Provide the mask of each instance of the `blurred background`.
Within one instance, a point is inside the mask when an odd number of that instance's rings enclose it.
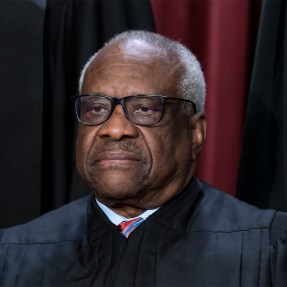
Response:
[[[208,116],[208,135],[198,163],[197,176],[227,193],[263,208],[273,208],[287,211],[287,6],[285,0],[80,0],[33,0],[0,0],[0,137],[0,228],[23,223],[81,196],[91,192],[79,177],[75,169],[74,146],[76,125],[70,96],[77,94],[77,83],[81,68],[91,55],[115,34],[130,29],[155,31],[179,41],[191,49],[200,61],[207,81],[207,95],[206,112]]]

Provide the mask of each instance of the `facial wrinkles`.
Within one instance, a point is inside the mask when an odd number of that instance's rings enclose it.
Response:
[[[151,87],[147,87],[142,81],[143,75],[138,71],[134,72],[131,66],[130,71],[126,69],[125,74],[120,76],[116,76],[113,81],[104,82],[104,85],[100,85],[96,84],[101,81],[103,77],[105,81],[105,73],[108,69],[97,77],[97,75],[93,75],[93,77],[87,79],[87,82],[94,83],[89,85],[89,90],[85,86],[83,90],[84,93],[91,94],[100,93],[109,96],[120,98],[133,95],[148,94],[160,94],[156,88],[154,88],[158,86],[156,79],[149,79],[154,81]],[[118,68],[114,72],[115,76],[116,75],[122,71],[123,67],[120,64]],[[137,85],[135,88],[135,83]]]
[[[190,159],[190,151],[191,141],[192,135],[188,135],[189,128],[188,124],[188,120],[186,117],[186,120],[181,120],[177,118],[172,119],[177,122],[177,121],[181,122],[181,126],[180,130],[177,130],[177,125],[173,123],[173,128],[176,132],[172,134],[170,132],[165,139],[162,139],[162,141],[165,141],[165,146],[173,146],[169,149],[170,153],[170,156],[174,158],[174,160],[176,160],[178,164],[180,164],[184,161],[189,161]],[[179,167],[176,171],[180,171]],[[183,153],[185,155],[182,157]],[[173,139],[176,138],[176,141]]]
[[[182,65],[176,58],[169,56],[168,59],[164,59],[162,55],[154,56],[155,51],[153,48],[153,57],[151,57],[151,52],[144,49],[139,55],[137,51],[134,55],[132,51],[128,52],[128,56],[122,54],[119,59],[115,57],[104,58],[104,60],[100,58],[93,63],[85,77],[86,77],[85,82],[94,82],[96,78],[98,82],[107,72],[110,73],[111,69],[115,71],[118,70],[117,75],[124,75],[125,77],[137,79],[142,78],[142,74],[146,73],[147,69],[151,73],[156,70],[166,78],[160,80],[156,77],[152,77],[149,79],[150,83],[154,82],[152,90],[147,94],[160,94],[154,90],[155,87],[162,87],[158,90],[167,91],[169,92],[159,93],[168,96],[177,96],[177,87],[174,83],[178,77],[177,74],[181,74],[181,70],[183,69]],[[141,66],[139,66],[139,59],[141,59]],[[93,74],[92,78],[87,77]],[[118,91],[118,86],[114,89]],[[110,84],[109,86],[110,90],[112,87]],[[132,44],[131,47],[135,47]]]
[[[170,147],[172,142],[170,136],[163,132],[164,127],[151,127],[150,129],[157,135],[156,140],[152,143],[147,144],[145,140],[145,136],[143,134],[143,138],[150,151],[151,162],[150,167],[150,173],[153,174],[153,188],[158,188],[166,185],[172,178],[171,173],[167,178],[167,174],[171,172],[164,164],[168,162],[173,159],[173,152],[168,146]],[[163,173],[167,173],[164,176],[164,181],[157,179],[162,178]],[[162,130],[157,130],[160,128]]]
[[[108,139],[101,139],[100,141],[96,141],[95,143],[90,150],[89,154],[88,155],[88,165],[92,167],[100,160],[102,154],[106,152],[111,152],[109,153],[117,152],[115,153],[127,152],[131,154],[133,158],[134,158],[139,161],[145,166],[149,161],[148,157],[139,146],[138,146],[130,139],[123,139],[119,141],[115,141],[111,139],[107,138]],[[146,174],[147,170],[144,170],[146,171],[142,174]]]

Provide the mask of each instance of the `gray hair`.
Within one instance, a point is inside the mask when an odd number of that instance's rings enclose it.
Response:
[[[101,49],[90,58],[83,68],[80,76],[79,83],[79,90],[81,90],[84,78],[85,73],[87,69],[90,64],[96,57],[99,52],[105,47],[107,47],[126,39],[138,39],[143,40],[155,47],[162,49],[168,53],[174,54],[178,57],[178,61],[183,65],[184,71],[179,81],[178,86],[178,91],[183,98],[193,101],[195,103],[197,111],[198,112],[204,111],[204,107],[206,94],[206,86],[205,81],[202,70],[200,64],[194,54],[190,50],[180,43],[155,33],[144,31],[130,30],[132,31],[127,31],[120,34],[116,35],[107,42],[102,49]]]

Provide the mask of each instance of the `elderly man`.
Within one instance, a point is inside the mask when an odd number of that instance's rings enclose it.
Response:
[[[79,122],[76,153],[78,171],[91,188],[93,194],[62,207],[24,225],[4,230],[0,233],[0,286],[271,286],[287,286],[286,232],[287,218],[285,214],[269,210],[263,211],[239,201],[211,187],[194,177],[195,165],[206,134],[206,118],[204,112],[205,84],[200,65],[192,53],[180,44],[153,33],[138,31],[130,31],[116,36],[88,61],[83,70],[80,81],[80,95],[74,98],[77,118]]]

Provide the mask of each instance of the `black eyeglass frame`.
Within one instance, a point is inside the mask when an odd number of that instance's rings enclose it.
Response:
[[[161,121],[164,114],[164,106],[165,102],[169,100],[174,101],[179,101],[184,102],[191,103],[193,107],[194,115],[197,112],[196,105],[193,101],[185,99],[173,97],[164,96],[160,95],[133,95],[120,98],[117,98],[100,94],[83,94],[79,95],[71,96],[72,102],[73,100],[76,115],[78,122],[79,122],[84,125],[89,126],[96,126],[102,124],[108,120],[111,116],[116,106],[120,104],[122,107],[126,117],[130,122],[136,125],[143,126],[153,126],[157,124]],[[130,119],[128,111],[127,111],[125,103],[128,99],[133,98],[139,98],[137,97],[142,97],[149,98],[151,97],[159,99],[161,102],[162,111],[159,119],[156,123],[150,124],[140,124],[136,123]],[[109,114],[106,119],[105,119],[101,122],[97,124],[90,124],[83,122],[80,118],[78,114],[77,107],[77,100],[81,98],[88,97],[92,97],[94,96],[108,99],[111,103],[111,109]]]

